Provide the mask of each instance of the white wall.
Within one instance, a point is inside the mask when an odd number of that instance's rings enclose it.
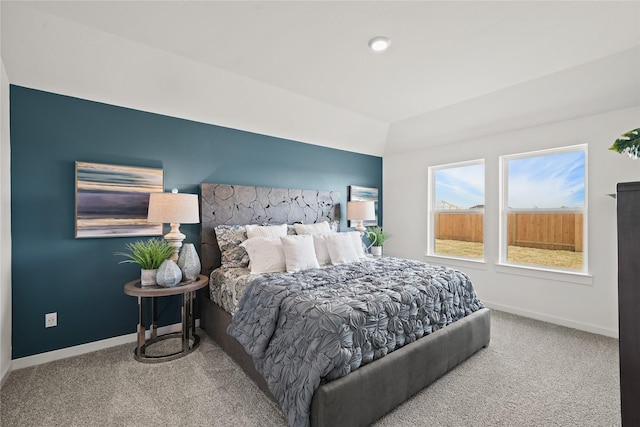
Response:
[[[0,378],[3,382],[11,369],[11,319],[12,315],[11,306],[11,232],[10,209],[11,205],[10,196],[10,154],[9,131],[9,85],[4,65],[0,58]]]
[[[508,87],[450,106],[391,124],[384,155],[414,150],[491,135],[592,115],[640,105],[640,46],[635,47],[621,52],[513,86]],[[451,123],[458,123],[453,133]],[[603,84],[593,84],[597,81]]]
[[[617,336],[617,250],[616,207],[615,200],[607,195],[616,191],[616,182],[640,181],[640,160],[634,161],[608,149],[616,138],[625,132],[640,126],[640,107],[636,107],[465,141],[457,144],[386,156],[383,161],[384,215],[384,229],[394,235],[385,245],[386,254],[456,266],[469,273],[475,283],[480,298],[490,307],[609,336]],[[522,270],[504,272],[495,266],[498,260],[499,180],[498,156],[577,144],[588,143],[588,242],[589,272],[593,278],[578,278],[574,280],[566,275],[521,275]],[[424,257],[427,251],[427,170],[430,166],[485,158],[485,263],[458,262]],[[451,126],[451,132],[455,132],[455,126]]]
[[[3,2],[1,29],[3,34],[2,55],[10,83],[60,94],[212,124],[345,150],[382,156],[388,130],[388,124],[305,97],[301,95],[137,43],[29,8],[29,2]]]

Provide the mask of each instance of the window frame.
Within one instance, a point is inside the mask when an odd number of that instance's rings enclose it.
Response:
[[[499,156],[500,175],[499,180],[499,207],[500,211],[499,218],[499,248],[498,265],[510,268],[522,269],[579,275],[588,275],[589,268],[588,257],[588,144],[580,144],[560,147],[513,154]],[[528,213],[541,211],[548,212],[565,212],[582,213],[583,252],[582,250],[583,260],[582,270],[535,264],[514,263],[508,260],[508,213]],[[584,152],[584,200],[583,207],[566,209],[558,208],[545,209],[523,208],[509,208],[508,203],[509,179],[508,161],[513,160],[576,152]]]
[[[427,256],[461,260],[475,262],[485,262],[486,250],[485,245],[484,232],[486,229],[486,218],[484,205],[486,207],[486,162],[484,158],[431,166],[428,167],[428,181],[429,179],[428,191],[427,242]],[[469,257],[440,253],[435,253],[435,218],[437,213],[445,213],[453,211],[451,210],[436,209],[437,200],[435,200],[436,190],[436,181],[435,176],[437,171],[447,169],[469,166],[483,165],[483,209],[456,209],[455,213],[467,213],[482,214],[483,238],[482,246],[483,250],[483,257]]]

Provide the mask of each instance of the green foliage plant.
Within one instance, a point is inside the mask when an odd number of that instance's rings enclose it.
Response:
[[[118,263],[135,263],[140,265],[141,269],[158,269],[162,263],[173,254],[174,249],[167,241],[159,239],[151,239],[144,241],[137,241],[127,244],[126,249],[130,252],[114,252],[114,255],[128,258]]]
[[[366,232],[367,236],[370,240],[372,242],[372,246],[382,246],[391,236],[389,233],[385,232],[378,226],[374,226],[372,227],[368,227]]]
[[[625,133],[615,141],[609,149],[617,152],[621,154],[625,154],[632,159],[638,159],[640,156],[640,128],[638,128]]]

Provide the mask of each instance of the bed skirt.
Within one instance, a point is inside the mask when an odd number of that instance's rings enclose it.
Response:
[[[366,426],[374,422],[490,343],[490,310],[485,308],[476,312],[362,367],[348,375],[322,385],[316,391],[311,402],[311,427],[348,426]],[[231,321],[231,315],[218,306],[203,291],[200,325],[269,397],[275,400],[267,387],[266,382],[255,368],[252,360],[239,342],[227,334],[226,330]]]

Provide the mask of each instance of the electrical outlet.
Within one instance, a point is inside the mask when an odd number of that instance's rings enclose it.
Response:
[[[57,312],[52,312],[54,313],[49,313],[45,314],[45,326],[46,328],[53,327],[57,326]]]

